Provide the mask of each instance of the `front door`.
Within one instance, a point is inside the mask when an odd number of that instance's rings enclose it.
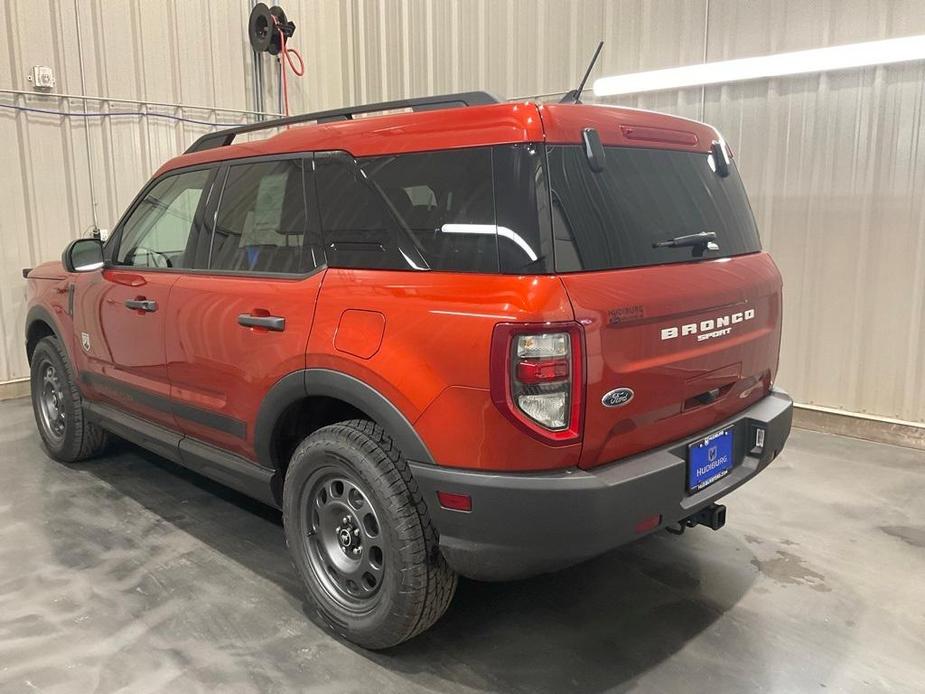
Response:
[[[198,210],[209,190],[212,170],[203,169],[163,177],[142,196],[116,232],[114,256],[108,266],[99,272],[79,275],[76,281],[74,318],[76,350],[83,388],[94,393],[94,399],[108,401],[137,416],[173,428],[175,423],[171,408],[165,353],[165,325],[172,289],[192,256],[190,248]]]
[[[272,386],[285,375],[305,367],[305,353],[323,272],[314,205],[308,208],[305,192],[311,169],[301,158],[289,157],[232,164],[218,175],[224,182],[221,193],[212,194],[218,206],[206,216],[215,221],[210,244],[202,244],[193,271],[180,277],[172,289],[167,320],[167,367],[178,426],[189,436],[254,460],[254,425],[260,405]]]

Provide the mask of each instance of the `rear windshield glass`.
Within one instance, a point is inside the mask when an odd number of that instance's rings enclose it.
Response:
[[[756,227],[743,185],[734,164],[730,163],[728,177],[715,174],[708,154],[650,149],[607,147],[604,171],[597,173],[592,170],[581,146],[562,145],[547,148],[556,262],[558,272],[624,268],[732,256],[760,251],[760,244]],[[719,251],[704,251],[703,247],[653,247],[654,243],[706,231],[716,232]]]

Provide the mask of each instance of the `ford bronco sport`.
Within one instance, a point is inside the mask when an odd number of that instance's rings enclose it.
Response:
[[[36,423],[50,456],[68,463],[99,454],[111,432],[282,510],[287,546],[320,619],[341,635],[368,648],[390,647],[429,628],[447,609],[459,575],[490,581],[523,577],[574,564],[654,531],[724,523],[720,498],[760,472],[778,455],[790,431],[792,400],[775,386],[781,327],[781,277],[762,247],[730,149],[711,126],[677,117],[604,105],[500,103],[484,93],[471,93],[310,114],[210,133],[158,171],[126,211],[105,245],[87,238],[71,242],[61,259],[29,270],[26,342]],[[242,133],[309,122],[260,140],[233,142]]]

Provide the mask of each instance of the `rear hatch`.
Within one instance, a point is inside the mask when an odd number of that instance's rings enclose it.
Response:
[[[772,259],[761,251],[757,230],[739,174],[727,151],[718,167],[709,142],[704,143],[704,125],[689,129],[690,140],[682,141],[688,121],[663,117],[669,124],[661,141],[658,127],[646,126],[649,143],[625,145],[626,123],[615,132],[600,132],[605,154],[603,170],[593,171],[582,144],[551,144],[547,147],[557,268],[578,319],[585,327],[588,374],[581,467],[589,468],[660,446],[699,432],[706,432],[767,394],[777,370],[781,317],[781,279]],[[677,246],[653,245],[702,232],[715,232],[715,248],[704,239]]]

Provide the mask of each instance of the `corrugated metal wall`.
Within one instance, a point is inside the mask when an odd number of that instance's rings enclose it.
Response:
[[[925,314],[925,65],[919,63],[624,98],[620,103],[705,119],[720,128],[735,150],[767,246],[774,254],[785,277],[786,312],[780,383],[803,402],[925,423]],[[560,92],[574,86],[599,37],[607,42],[596,74],[611,74],[898,36],[925,33],[925,3],[915,0],[750,1],[724,0],[356,0],[295,0],[281,3],[298,26],[295,42],[307,59],[308,77],[290,83],[293,112],[456,90],[487,89],[509,98]],[[215,122],[243,122],[246,114],[211,109],[254,110],[252,58],[243,30],[251,2],[83,0],[79,3],[87,94],[210,107],[205,109],[88,102],[89,110],[149,110]],[[25,376],[21,330],[24,294],[19,269],[51,257],[92,222],[83,120],[0,109],[0,247],[4,256],[0,271],[0,381]],[[157,165],[207,129],[151,117],[90,120],[92,161],[100,225],[108,228]],[[59,92],[80,94],[74,2],[8,0],[0,9],[8,49],[0,52],[0,88],[29,89],[24,77],[33,63],[55,67]],[[0,93],[0,103],[81,110],[80,101],[16,96]],[[264,109],[276,111],[277,74],[269,60],[264,61]]]

